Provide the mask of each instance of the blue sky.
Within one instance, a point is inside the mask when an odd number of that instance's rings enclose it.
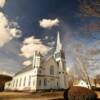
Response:
[[[99,46],[100,40],[99,42],[100,36],[100,31],[97,32],[93,31],[90,33],[84,33],[82,29],[81,31],[81,28],[84,24],[89,23],[95,21],[99,21],[100,19],[100,18],[95,17],[81,18],[79,12],[79,4],[78,0],[7,0],[5,3],[4,7],[2,7],[1,13],[3,13],[4,17],[6,17],[9,22],[8,24],[10,23],[14,25],[9,25],[12,29],[12,27],[16,27],[15,28],[12,32],[15,32],[15,29],[16,29],[19,33],[19,29],[21,31],[20,33],[21,35],[20,36],[13,33],[11,33],[12,37],[9,41],[3,43],[3,46],[0,47],[0,63],[1,69],[4,69],[15,72],[23,68],[23,64],[22,66],[23,61],[28,60],[29,55],[25,56],[22,56],[21,51],[21,49],[23,53],[24,51],[22,50],[26,50],[25,44],[24,43],[27,43],[29,47],[30,45],[28,41],[31,40],[32,43],[34,41],[39,44],[40,48],[42,45],[43,49],[44,47],[43,52],[48,49],[46,49],[46,47],[49,49],[53,47],[55,43],[56,39],[57,32],[59,31],[61,36],[61,38],[66,55],[66,62],[68,58],[68,63],[72,63],[72,53],[71,48],[73,48],[73,45],[81,44],[84,48],[82,49],[99,48],[100,50],[100,44]],[[41,28],[40,21],[44,22],[43,21],[43,19],[49,20],[51,21],[55,21],[56,24],[51,27],[44,28],[43,25]],[[98,45],[96,44],[98,41]],[[95,71],[98,72],[99,74],[99,71]]]

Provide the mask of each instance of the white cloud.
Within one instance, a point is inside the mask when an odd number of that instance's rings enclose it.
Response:
[[[26,61],[25,62],[24,60],[23,65],[28,66],[32,64],[32,61],[28,60]]]
[[[52,28],[54,26],[58,26],[59,25],[59,21],[56,17],[56,19],[43,19],[39,21],[40,26],[43,28]]]
[[[37,39],[33,36],[27,38],[22,42],[25,44],[40,44],[41,42],[41,40],[39,39]]]
[[[17,38],[21,37],[21,31],[15,28],[11,28],[13,29],[10,29],[10,32],[12,36]]]
[[[0,7],[3,8],[6,2],[6,0],[0,0]]]
[[[33,56],[34,51],[38,51],[42,54],[48,53],[47,52],[49,49],[49,47],[45,46],[40,39],[37,39],[32,36],[27,38],[23,41],[23,44],[21,48],[21,50],[22,54],[20,54],[27,58],[29,58]]]
[[[13,39],[13,38],[17,38],[21,36],[21,31],[15,27],[14,26],[13,28],[9,25],[14,22],[10,22],[7,18],[4,13],[0,12],[0,47],[1,47],[6,43]]]
[[[2,69],[12,72],[16,72],[21,69],[22,63],[24,59],[24,57],[20,57],[19,54],[19,52],[20,42],[13,39],[14,38],[19,38],[21,35],[21,31],[18,29],[20,28],[18,24],[19,23],[13,22],[15,21],[10,21],[3,11],[2,10],[2,9],[4,6],[7,0],[0,0],[0,10],[1,8],[0,13],[0,47],[5,46],[2,48],[0,48],[0,67],[1,65],[0,69]],[[7,44],[7,45],[4,44],[8,43]],[[13,20],[12,18],[11,20]],[[11,40],[13,41],[10,41]]]

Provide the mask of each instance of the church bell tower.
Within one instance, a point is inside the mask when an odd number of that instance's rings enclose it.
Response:
[[[59,88],[62,89],[66,89],[66,84],[65,79],[66,81],[65,76],[65,56],[62,46],[60,38],[60,36],[59,31],[57,35],[56,49],[54,53],[54,57],[58,65],[58,69],[59,73],[58,71],[59,75]]]

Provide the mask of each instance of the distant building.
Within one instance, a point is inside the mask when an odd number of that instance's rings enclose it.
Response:
[[[78,80],[80,81],[75,81],[73,84],[73,86],[78,86],[88,88],[90,88],[90,86],[87,82],[83,80]]]
[[[57,41],[55,49],[53,52],[49,51],[48,53],[44,58],[39,52],[35,51],[32,59],[32,66],[27,67],[20,71],[21,72],[16,73],[12,80],[12,81],[7,82],[5,85],[5,90],[12,90],[16,91],[14,90],[23,91],[31,91],[46,90],[55,89],[59,90],[60,89],[64,89],[68,88],[67,86],[66,79],[65,56],[64,52],[62,48],[62,43],[61,45],[60,39],[59,32],[57,36]]]

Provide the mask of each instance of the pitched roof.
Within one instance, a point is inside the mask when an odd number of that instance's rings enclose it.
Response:
[[[38,56],[39,54],[41,57],[40,67],[41,65],[42,67],[45,62],[46,61],[50,59],[51,58],[53,58],[54,53],[56,49],[55,47],[51,49],[47,52],[47,54],[43,56],[38,52],[36,52]],[[25,72],[29,71],[33,69],[32,65],[31,65],[29,66],[28,66],[24,68],[20,71],[15,74],[15,76],[16,76]],[[32,59],[32,58],[31,57],[31,59]]]
[[[55,49],[56,48],[52,48],[51,51],[50,49],[46,55],[44,55],[43,59],[46,60],[54,55]]]
[[[25,72],[29,71],[33,69],[32,66],[30,66],[23,68],[23,69],[15,74],[15,76],[16,76]]]

